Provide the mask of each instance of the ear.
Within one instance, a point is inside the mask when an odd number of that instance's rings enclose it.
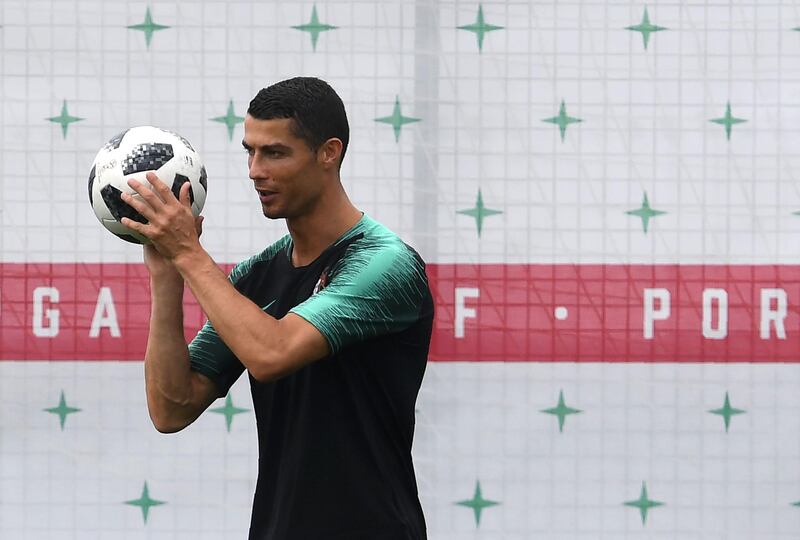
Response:
[[[317,152],[317,159],[323,167],[327,169],[331,168],[338,169],[340,164],[343,145],[342,141],[337,138],[330,138],[321,145]]]

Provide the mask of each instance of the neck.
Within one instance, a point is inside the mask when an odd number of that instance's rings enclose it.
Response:
[[[295,267],[304,266],[312,262],[330,245],[358,222],[362,214],[350,201],[346,194],[342,190],[329,200],[319,201],[313,210],[301,216],[286,219],[287,226],[293,242],[292,263]]]

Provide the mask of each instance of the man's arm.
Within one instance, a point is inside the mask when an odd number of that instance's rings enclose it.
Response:
[[[173,259],[173,263],[191,289],[217,333],[255,379],[262,382],[274,380],[290,373],[309,363],[327,356],[329,352],[327,340],[313,325],[297,315],[289,314],[280,319],[275,319],[237,291],[224,274],[204,250],[192,250]]]
[[[150,283],[152,303],[149,333],[144,365],[146,391],[149,414],[154,425],[158,431],[168,433],[179,431],[193,422],[217,397],[216,385],[206,376],[190,369],[188,349],[184,337],[182,304],[184,285],[183,280],[175,268],[150,246],[145,246],[145,260],[151,275]]]
[[[180,200],[176,199],[168,186],[151,172],[146,177],[153,187],[152,191],[133,179],[128,182],[143,199],[138,201],[124,192],[121,198],[148,219],[146,225],[123,217],[122,224],[150,238],[160,256],[172,263],[188,285],[217,333],[253,377],[260,381],[269,381],[290,373],[315,360],[325,357],[329,352],[327,340],[313,325],[297,315],[290,314],[279,320],[265,313],[254,303],[238,292],[200,244],[191,209],[187,182],[180,189]],[[188,412],[203,404],[171,387],[168,391],[176,390],[167,400],[177,404],[186,403]],[[175,343],[156,339],[155,344],[172,343],[156,356],[186,352]],[[168,322],[174,325],[176,299],[172,298],[172,309],[166,313]],[[185,376],[179,371],[171,375],[187,384]]]

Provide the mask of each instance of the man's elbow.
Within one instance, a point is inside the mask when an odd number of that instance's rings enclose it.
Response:
[[[280,373],[275,366],[266,361],[262,360],[262,361],[253,363],[252,367],[248,370],[253,379],[260,383],[270,383],[281,377]]]
[[[276,337],[266,346],[253,347],[246,351],[242,351],[240,358],[252,377],[260,383],[267,383],[276,381],[302,368],[308,364],[326,357],[330,354],[328,341],[316,328],[298,316],[290,313],[287,317],[278,320],[279,325],[275,333]]]
[[[191,420],[187,420],[175,414],[171,414],[166,411],[161,411],[154,407],[150,406],[148,409],[150,418],[153,425],[158,432],[166,434],[175,433],[182,430],[190,424]]]
[[[251,376],[259,383],[268,383],[273,382],[287,375],[296,369],[291,367],[293,362],[287,361],[288,353],[282,353],[274,352],[274,354],[254,358],[249,364],[248,370]]]
[[[169,434],[178,432],[185,428],[189,424],[184,424],[167,422],[159,420],[153,420],[153,425],[157,431],[163,434]]]

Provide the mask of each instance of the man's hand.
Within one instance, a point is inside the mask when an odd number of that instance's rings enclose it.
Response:
[[[157,279],[172,279],[176,282],[180,282],[181,287],[183,280],[175,266],[159,252],[153,244],[147,244],[142,247],[144,247],[144,262],[151,276]],[[202,215],[195,218],[195,228],[199,237],[202,233],[202,225],[204,218]]]
[[[127,218],[122,218],[121,224],[147,237],[164,260],[159,260],[145,248],[145,259],[151,271],[165,270],[163,263],[169,263],[179,256],[200,249],[199,238],[202,219],[193,217],[189,194],[190,182],[185,182],[181,187],[178,200],[176,199],[169,187],[160,180],[154,172],[148,172],[146,176],[153,189],[133,179],[128,179],[128,184],[142,199],[135,198],[129,194],[122,192],[122,199],[149,221],[146,225]]]

